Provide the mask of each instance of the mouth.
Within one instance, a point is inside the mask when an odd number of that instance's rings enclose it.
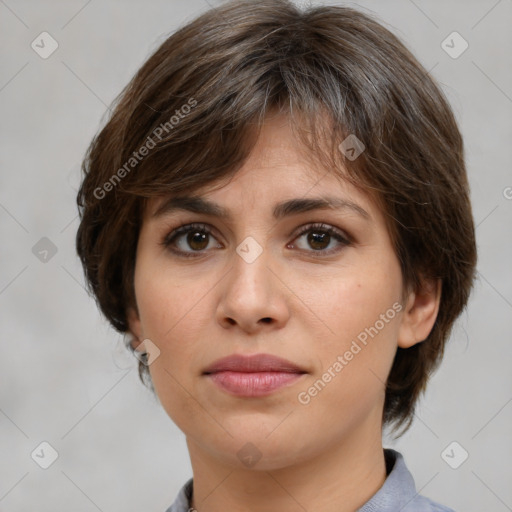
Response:
[[[269,354],[259,354],[247,356],[235,354],[218,360],[208,367],[203,373],[210,381],[222,390],[233,395],[243,397],[255,397],[266,396],[284,387],[294,384],[307,373],[304,369],[292,362]]]

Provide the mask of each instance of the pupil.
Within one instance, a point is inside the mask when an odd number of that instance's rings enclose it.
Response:
[[[308,237],[308,241],[313,248],[318,249],[322,249],[329,245],[330,234],[326,233],[321,234],[313,232]],[[317,244],[320,243],[319,247],[318,248]]]
[[[204,249],[207,245],[207,233],[195,232],[193,233],[189,233],[188,240],[189,246],[194,249],[199,250]]]

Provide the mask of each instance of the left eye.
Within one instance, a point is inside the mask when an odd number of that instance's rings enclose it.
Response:
[[[318,255],[329,255],[340,250],[339,246],[343,247],[351,244],[350,243],[349,237],[345,235],[334,227],[323,224],[315,224],[307,226],[297,235],[296,240],[302,238],[307,235],[306,240],[307,244],[313,249],[313,252],[322,253]],[[336,247],[326,250],[333,241],[337,242],[338,249]]]
[[[161,244],[172,252],[180,256],[189,257],[199,256],[206,250],[214,248],[218,249],[224,247],[218,243],[212,245],[212,241],[216,240],[211,230],[205,224],[190,224],[179,227],[166,236]],[[315,224],[306,226],[295,236],[294,241],[299,240],[307,235],[306,242],[313,250],[304,249],[297,244],[298,248],[305,251],[317,253],[320,256],[329,255],[340,250],[345,246],[350,245],[350,238],[334,227],[323,224]],[[291,249],[295,248],[295,243],[287,244],[287,248]],[[335,247],[327,249],[334,242]],[[192,249],[187,251],[187,246]]]

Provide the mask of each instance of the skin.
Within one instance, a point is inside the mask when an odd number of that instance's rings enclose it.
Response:
[[[199,512],[242,511],[352,511],[363,505],[384,483],[386,475],[382,444],[382,420],[384,387],[397,347],[407,348],[427,338],[439,308],[440,283],[427,283],[415,292],[404,290],[400,267],[385,224],[384,215],[368,196],[331,172],[306,165],[285,117],[277,116],[266,121],[256,145],[246,163],[228,183],[194,192],[231,210],[230,220],[178,210],[159,218],[151,218],[161,200],[151,200],[146,211],[138,242],[135,272],[137,311],[129,310],[131,332],[140,340],[149,339],[161,352],[148,368],[157,394],[168,415],[186,435],[194,477],[193,505]],[[270,353],[290,360],[308,371],[296,382],[265,397],[253,398],[234,397],[218,388],[201,372],[216,359],[232,354]],[[350,348],[352,341],[397,303],[403,307],[305,406],[298,401],[298,393],[306,391]],[[312,210],[276,220],[272,216],[273,205],[285,199],[333,195],[356,203],[369,214],[368,220],[349,209]],[[161,241],[179,226],[191,223],[205,223],[213,232],[204,244],[188,244],[186,233],[173,248],[200,255],[187,259],[162,246]],[[300,227],[321,222],[351,236],[348,246],[332,238],[318,245],[308,242],[308,234],[324,232],[315,228],[297,237]],[[235,250],[247,236],[253,237],[264,250],[253,263],[246,262]],[[260,460],[249,468],[236,453],[249,442],[249,452]]]

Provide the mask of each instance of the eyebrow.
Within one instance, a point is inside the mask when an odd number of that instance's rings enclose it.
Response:
[[[273,209],[273,217],[277,220],[294,215],[315,210],[334,210],[338,209],[345,210],[349,210],[357,214],[366,220],[370,220],[371,218],[367,211],[357,204],[349,200],[336,197],[325,196],[316,198],[299,198],[287,200],[276,204]],[[198,196],[180,196],[168,198],[156,209],[151,218],[156,219],[179,210],[208,215],[217,217],[223,219],[230,219],[231,217],[229,210],[216,203]]]

